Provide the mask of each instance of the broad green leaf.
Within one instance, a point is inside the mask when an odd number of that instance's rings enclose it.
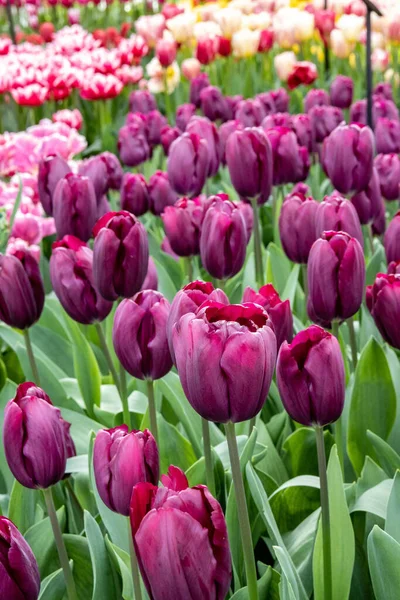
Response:
[[[38,490],[30,489],[23,487],[19,482],[15,480],[11,491],[8,517],[17,527],[23,535],[35,523],[35,510],[39,492]]]
[[[93,600],[111,600],[114,598],[117,600],[116,591],[113,582],[113,576],[112,569],[105,544],[103,535],[99,526],[91,515],[86,510],[84,513],[84,520],[85,530],[88,541],[92,565],[94,582],[93,583]]]
[[[298,574],[294,567],[293,562],[291,561],[287,551],[279,546],[274,546],[273,549],[282,570],[281,584],[284,579],[286,579],[289,586],[290,595],[282,597],[294,598],[292,600],[302,600],[303,598],[307,599],[308,597],[305,591]],[[287,590],[283,593],[286,594]]]
[[[289,276],[284,289],[281,295],[282,300],[288,299],[292,308],[294,305],[294,301],[300,270],[300,264],[295,264],[292,269]]]
[[[70,342],[57,333],[46,327],[36,324],[30,330],[31,342],[38,348],[52,361],[56,358],[57,364],[68,377],[72,377],[74,376],[72,347]]]
[[[61,413],[64,419],[70,423],[71,423],[71,429],[70,431],[76,447],[77,454],[87,454],[90,436],[92,431],[96,432],[103,427],[101,424],[86,416],[72,410],[65,408],[61,408]]]
[[[6,383],[0,393],[0,472],[6,484],[7,490],[9,493],[14,482],[14,478],[10,470],[5,456],[3,440],[3,433],[4,411],[7,402],[15,396],[16,386],[13,381],[7,380]]]
[[[318,466],[315,431],[311,428],[307,427],[301,427],[293,432],[285,441],[283,445],[283,449],[285,453],[284,460],[286,466],[292,477],[303,475],[318,475]],[[334,441],[332,434],[326,430],[324,434],[326,453],[328,456]]]
[[[319,508],[302,521],[293,531],[283,535],[283,537],[287,550],[293,561],[295,567],[300,576],[308,596],[312,594],[313,586],[312,559],[315,540],[320,512]]]
[[[35,524],[28,529],[24,535],[36,558],[41,576],[42,578],[50,574],[48,571],[51,557],[56,553],[56,550],[53,532],[49,517],[46,518]],[[61,531],[64,531],[66,522],[66,517],[65,508],[63,505],[57,512],[57,517],[60,525]]]
[[[379,467],[369,456],[367,456],[365,462],[364,466],[362,470],[361,475],[357,482],[356,487],[356,499],[360,497],[363,493],[387,479],[387,475],[384,470]]]
[[[331,450],[327,471],[330,519],[332,579],[332,600],[347,600],[349,596],[355,556],[355,542],[352,522],[350,517],[344,489],[341,469],[338,458],[336,445]],[[320,520],[314,549],[313,564],[314,586],[314,600],[324,600],[323,560],[322,525]]]
[[[367,435],[368,440],[370,441],[374,449],[378,462],[389,476],[393,477],[397,469],[400,469],[400,457],[394,449],[386,442],[377,435],[372,432],[368,430]]]
[[[122,598],[125,600],[132,600],[133,596],[133,587],[131,571],[130,556],[129,554],[111,542],[106,534],[105,539],[105,544],[115,569],[119,571],[122,581]]]
[[[366,273],[366,285],[372,285],[376,279],[376,275],[380,272],[385,271],[385,266],[382,270],[382,266],[386,264],[386,259],[384,249],[380,244],[369,261],[367,266]]]
[[[39,600],[63,600],[66,592],[66,589],[64,577],[62,569],[57,569],[59,570],[53,572],[49,576],[42,580],[40,590]],[[72,563],[71,566],[72,569]]]
[[[267,250],[268,259],[267,266],[267,275],[269,270],[269,274],[273,277],[267,276],[267,280],[272,282],[280,295],[282,295],[285,289],[286,285],[291,273],[291,263],[284,253],[282,249],[278,247],[275,243],[270,243]]]
[[[259,597],[265,600],[270,599],[272,592],[272,588],[274,584],[274,578],[276,582],[280,575],[270,566],[268,566],[265,572],[262,576],[257,582],[257,586]],[[237,591],[231,598],[231,600],[248,600],[248,588],[244,587]]]
[[[375,339],[371,338],[363,350],[357,366],[351,401],[348,426],[348,438],[347,442],[348,454],[356,473],[360,473],[367,454],[374,456],[373,447],[367,436],[367,430],[370,430],[384,439],[388,437],[394,423],[396,412],[396,396],[386,356],[384,352]]]
[[[388,502],[387,509],[387,513],[385,525],[385,532],[387,533],[399,543],[400,543],[400,521],[399,517],[400,513],[400,471],[397,471],[393,481],[393,483]]]
[[[400,561],[400,544],[387,533],[375,525],[368,538],[367,546],[368,548],[368,559],[373,588],[377,600],[398,600],[400,587],[400,571],[399,567]]]
[[[285,574],[281,577],[280,586],[280,599],[283,600],[297,600],[296,596],[290,583],[288,579]]]
[[[78,598],[86,599],[92,597],[93,583],[93,576],[89,548],[87,539],[83,536],[70,534],[63,534],[63,538],[69,559],[73,562],[73,575],[77,591]]]
[[[370,513],[378,516],[385,520],[386,518],[388,501],[392,488],[392,479],[387,479],[364,492],[355,502],[351,509],[351,512],[361,511]]]

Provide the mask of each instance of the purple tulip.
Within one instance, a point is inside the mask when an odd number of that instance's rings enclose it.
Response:
[[[200,243],[200,254],[203,266],[211,276],[220,279],[227,279],[237,274],[243,266],[246,255],[247,239],[246,223],[242,214],[235,203],[215,196],[205,215],[201,230]]]
[[[361,224],[367,224],[371,222],[380,214],[383,202],[382,195],[381,196],[379,177],[376,168],[373,168],[373,173],[370,181],[366,189],[352,196],[350,200],[357,212]],[[345,228],[341,227],[339,229],[346,230]]]
[[[118,152],[123,163],[128,166],[135,167],[148,160],[151,155],[151,149],[146,135],[138,125],[130,124],[122,126],[118,134]]]
[[[146,276],[144,281],[142,285],[141,291],[146,290],[157,290],[158,286],[158,276],[156,266],[152,257],[149,257],[148,267]]]
[[[317,143],[322,143],[326,137],[328,137],[335,128],[344,120],[342,111],[339,108],[331,106],[314,106],[309,112],[313,129],[313,137]]]
[[[389,263],[393,261],[397,262],[400,261],[400,212],[397,212],[389,224],[389,225],[384,236],[384,245],[387,261]]]
[[[313,325],[296,335],[291,344],[284,342],[280,350],[277,363],[277,382],[279,391],[284,407],[292,419],[305,426],[311,426],[315,425],[324,426],[339,419],[343,410],[345,393],[345,373],[343,360],[339,343],[335,337],[320,327]]]
[[[317,237],[315,229],[315,221],[319,203],[312,198],[300,193],[294,193],[287,196],[283,202],[279,219],[279,228],[281,243],[286,254],[291,261],[302,264],[306,264],[308,259],[309,253],[312,246]]]
[[[156,100],[152,94],[146,90],[138,90],[131,92],[129,98],[129,110],[134,113],[136,112],[146,114],[153,110],[156,110],[157,108]]]
[[[232,118],[233,114],[231,109],[227,100],[218,87],[214,86],[208,86],[201,91],[200,96],[201,109],[205,117],[206,117],[212,121],[226,121]]]
[[[209,160],[207,176],[211,177],[218,173],[221,160],[221,151],[219,139],[218,130],[215,124],[205,117],[200,117],[194,116],[187,125],[186,132],[190,134],[196,134],[207,142],[208,155]]]
[[[351,105],[353,97],[354,84],[352,79],[349,77],[341,75],[337,75],[332,82],[330,88],[330,101],[332,105],[341,109],[348,109]]]
[[[190,103],[186,103],[181,105],[177,107],[176,112],[176,127],[182,132],[186,131],[186,127],[192,116],[194,116],[196,112],[196,106]]]
[[[291,342],[293,338],[293,318],[289,300],[282,301],[272,284],[268,284],[261,287],[258,293],[248,286],[244,291],[242,302],[246,303],[250,302],[262,306],[267,312],[270,320],[273,326],[276,337],[278,350],[284,341]]]
[[[123,173],[119,160],[116,156],[109,152],[105,152],[88,159],[82,162],[79,167],[78,173],[89,178],[93,184],[98,205],[103,196],[111,189],[120,190]]]
[[[387,118],[393,120],[399,120],[399,113],[396,106],[392,100],[388,100],[380,96],[374,96],[373,101],[372,110],[373,124],[375,125],[379,118]],[[350,111],[350,122],[365,125],[367,124],[367,102],[366,99],[360,100],[352,104]]]
[[[17,387],[16,396],[7,403],[4,415],[3,438],[6,458],[10,469],[14,476],[24,487],[45,489],[57,483],[64,477],[67,458],[75,456],[75,447],[69,432],[70,424],[63,419],[59,409],[54,406],[46,393],[32,382],[24,382]]]
[[[376,96],[385,98],[385,99],[394,101],[393,100],[393,94],[392,85],[388,82],[380,82],[375,85],[375,86],[373,90],[373,96],[376,97]]]
[[[298,145],[296,134],[288,128],[282,127],[274,127],[265,131],[266,135],[271,143],[273,159],[273,185],[280,185],[290,183],[294,183],[305,180],[307,178],[310,166],[309,156],[306,148]]]
[[[393,261],[388,264],[387,274],[390,275],[399,275],[400,273],[400,261]]]
[[[146,180],[142,174],[130,173],[129,172],[124,174],[122,182],[120,198],[121,209],[129,212],[137,216],[141,216],[147,212],[149,208],[149,195]]]
[[[131,507],[131,524],[134,543],[142,576],[150,598],[168,600],[224,600],[229,590],[231,579],[231,559],[225,518],[221,507],[211,494],[206,486],[199,485],[189,489],[186,475],[179,468],[171,466],[168,471],[168,475],[161,478],[164,487],[158,488],[148,483],[135,486],[132,494]]]
[[[0,320],[12,327],[20,329],[25,329],[33,325],[40,317],[44,306],[45,292],[39,266],[36,260],[27,249],[19,249],[12,255],[0,255]]]
[[[172,127],[166,124],[162,129],[160,135],[160,139],[165,155],[168,156],[170,147],[173,142],[180,137],[181,133],[177,127]]]
[[[160,216],[166,207],[174,205],[178,198],[177,194],[173,189],[169,180],[168,173],[161,171],[157,171],[151,175],[147,186],[149,197],[149,206],[152,213]]]
[[[52,154],[47,156],[39,162],[38,177],[38,190],[39,198],[45,212],[49,215],[53,215],[53,198],[56,187],[59,181],[65,177],[69,173],[71,173],[71,169],[67,162],[61,156]]]
[[[206,140],[194,133],[184,133],[182,136],[173,142],[170,148],[167,164],[167,169],[169,180],[173,189],[179,194],[193,196],[200,194],[208,175],[210,161],[208,144]]]
[[[241,95],[235,95],[233,96],[227,96],[225,97],[229,107],[232,116],[231,119],[233,119],[233,117],[236,111],[238,104],[243,100],[243,96]]]
[[[259,413],[266,399],[273,375],[276,357],[276,338],[264,308],[251,303],[240,305],[224,305],[213,301],[199,310],[196,315],[190,313],[183,316],[175,325],[172,336],[177,368],[184,392],[193,408],[204,418],[211,421],[223,423],[230,421],[239,422],[251,419]]]
[[[311,153],[315,151],[315,136],[314,129],[312,126],[311,118],[309,114],[297,114],[295,115],[291,115],[292,128],[296,135],[299,146],[303,146],[307,148],[308,152]]]
[[[357,313],[361,305],[363,297],[365,280],[365,262],[362,248],[357,239],[344,232],[325,231],[320,238],[313,245],[309,254],[308,269],[309,302],[312,306],[311,313],[321,320],[328,322],[335,320],[345,320]]]
[[[225,293],[219,288],[215,289],[211,282],[206,282],[197,280],[188,284],[179,291],[174,298],[171,304],[167,325],[167,334],[169,346],[172,357],[175,363],[172,340],[173,327],[183,315],[190,313],[196,313],[199,308],[204,304],[208,302],[217,302],[223,304],[229,304],[229,301]]]
[[[53,198],[53,213],[58,239],[62,238],[66,235],[73,235],[86,242],[91,236],[92,230],[97,218],[97,202],[94,187],[92,181],[87,177],[70,173],[60,180],[56,187]]]
[[[236,108],[234,115],[235,120],[237,120],[246,128],[255,127],[260,126],[263,120],[266,116],[266,112],[262,103],[259,99],[247,99],[239,102]]]
[[[309,113],[312,108],[316,106],[326,106],[330,105],[330,98],[329,93],[322,89],[310,89],[304,99],[304,112]]]
[[[159,455],[156,442],[150,431],[146,429],[143,431],[133,430],[129,432],[127,425],[123,425],[110,429],[103,429],[98,432],[95,439],[93,451],[93,466],[97,490],[103,502],[111,510],[125,516],[129,516],[131,495],[135,484],[148,482],[157,486],[159,477]]]
[[[380,184],[381,193],[385,199],[391,201],[400,199],[400,157],[396,154],[380,154],[375,159],[375,166],[378,173]]]
[[[378,118],[375,128],[376,149],[378,154],[400,153],[400,120],[393,120],[385,118]]]
[[[366,293],[366,303],[378,329],[385,341],[395,348],[400,350],[400,331],[398,324],[400,317],[400,275],[396,275],[380,273],[377,276],[373,285],[367,286]]]
[[[271,145],[267,137],[263,131],[257,128],[245,128],[247,129],[234,131],[227,139],[225,152],[227,164],[232,184],[239,195],[242,199],[250,199],[256,197],[259,204],[262,204],[268,201],[271,192],[272,184],[272,150]]]
[[[53,250],[50,260],[50,277],[53,288],[63,308],[73,320],[85,325],[104,320],[112,309],[112,303],[102,298],[95,288],[93,274],[93,252],[85,243],[73,236],[65,236],[62,240],[53,244]]]
[[[155,380],[161,378],[169,372],[172,366],[172,361],[168,346],[167,333],[167,321],[169,313],[170,305],[161,293],[153,290],[145,290],[136,294],[133,298],[125,299],[118,307],[115,314],[113,330],[113,342],[115,351],[123,367],[134,377],[141,379],[148,379]]]
[[[371,231],[374,236],[381,236],[385,232],[386,226],[386,217],[385,204],[383,200],[382,200],[379,214],[376,216],[371,225]]]
[[[200,98],[200,94],[202,90],[210,85],[209,76],[205,73],[201,73],[192,79],[190,83],[190,103],[194,105],[196,108],[200,108],[201,101]]]
[[[200,236],[201,228],[205,213],[205,206],[201,198],[195,198],[191,199],[183,198],[176,202],[173,206],[167,206],[161,216],[166,234],[172,249],[178,256],[191,256],[199,254],[200,250]]]
[[[158,110],[153,110],[148,112],[146,116],[147,132],[147,138],[149,143],[151,147],[155,146],[161,143],[161,130],[167,125],[167,121],[166,117],[161,114]]]
[[[320,237],[324,231],[343,231],[356,238],[362,247],[364,243],[361,225],[356,209],[350,201],[338,195],[326,196],[323,202],[319,203],[315,219],[315,229],[316,238]]]
[[[266,109],[270,108],[269,112],[288,112],[289,106],[289,96],[287,91],[283,88],[277,88],[279,89],[269,91],[264,93],[258,94],[257,98],[260,99],[266,108]]]
[[[228,138],[234,131],[243,129],[242,125],[239,121],[235,120],[229,120],[222,124],[219,128],[219,135],[221,154],[221,161],[224,166],[226,163],[226,155],[225,157],[226,143]]]
[[[374,149],[374,137],[372,131],[367,127],[362,127],[355,124],[349,125],[340,125],[324,140],[322,158],[323,167],[326,173],[331,180],[334,187],[341,193],[346,194],[350,192],[359,192],[366,188],[372,176]]]
[[[120,297],[132,297],[141,287],[146,276],[149,254],[147,233],[144,227],[136,217],[127,211],[110,212],[105,215],[97,222],[93,232],[95,238],[93,258],[93,268],[94,282],[101,296],[107,300],[114,300]]]
[[[10,520],[0,515],[0,596],[6,600],[37,600],[40,592],[40,576],[36,559],[30,547],[15,525]]]
[[[264,130],[271,128],[278,127],[285,127],[293,130],[292,114],[288,113],[274,113],[266,116],[263,120],[261,125]]]

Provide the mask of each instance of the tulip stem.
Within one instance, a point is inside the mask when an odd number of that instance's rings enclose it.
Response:
[[[32,373],[34,381],[36,385],[40,386],[40,378],[39,373],[35,359],[31,342],[29,331],[29,329],[25,329],[23,332],[27,353]]]
[[[325,448],[323,432],[323,427],[317,426],[315,427],[320,485],[321,512],[322,526],[323,552],[323,560],[324,600],[332,600],[332,580],[331,551],[330,520],[329,509],[328,483],[327,478]]]
[[[248,590],[247,594],[248,600],[258,600],[257,577],[252,538],[249,518],[244,487],[239,456],[234,423],[230,422],[225,424],[225,428],[229,453],[238,514],[238,518],[242,542]]]
[[[134,596],[134,600],[142,600],[141,586],[140,581],[140,575],[139,571],[137,558],[135,549],[133,541],[133,535],[131,529],[129,518],[128,519],[128,532],[130,553],[130,557],[132,577],[133,582]]]
[[[150,422],[150,429],[156,441],[158,446],[158,436],[157,417],[155,400],[154,389],[154,384],[153,380],[147,380],[147,385],[148,403]]]
[[[128,425],[129,431],[131,428],[131,417],[129,409],[127,392],[126,375],[124,368],[121,363],[120,368],[120,395],[123,408],[123,415],[124,423]]]
[[[342,472],[344,478],[344,460],[343,437],[342,419],[343,418],[339,417],[335,424],[335,437],[337,448],[338,453],[338,457]],[[332,323],[332,334],[337,338],[340,344],[339,337],[339,331],[340,323],[335,320]]]
[[[188,279],[188,283],[191,283],[193,280],[193,268],[192,257],[190,256],[185,258],[185,263],[186,261]]]
[[[202,418],[202,424],[203,442],[205,462],[206,474],[206,480],[207,486],[209,490],[214,497],[216,496],[216,490],[214,474],[213,465],[213,461],[211,444],[209,427],[209,423],[206,419]]]
[[[108,366],[114,382],[118,390],[120,397],[123,409],[124,421],[130,428],[130,416],[128,404],[126,398],[126,383],[124,387],[121,383],[121,381],[109,350],[102,326],[98,321],[95,325],[96,329],[99,339],[102,350],[104,356]]]
[[[358,359],[357,354],[357,342],[355,333],[354,324],[353,318],[349,318],[347,321],[347,324],[349,332],[350,344],[352,357],[353,369],[355,370],[357,366]]]
[[[78,600],[75,584],[69,562],[68,556],[62,535],[56,512],[51,487],[43,490],[46,505],[54,536],[56,546],[65,581],[69,600]]]
[[[306,313],[307,315],[307,311],[308,291],[308,277],[307,264],[302,264],[301,266],[302,270],[303,282],[303,289],[305,297],[306,307]]]
[[[251,203],[253,210],[253,222],[254,244],[255,266],[255,271],[257,284],[260,288],[263,284],[263,275],[262,252],[261,243],[260,226],[258,206],[256,198],[251,198]]]

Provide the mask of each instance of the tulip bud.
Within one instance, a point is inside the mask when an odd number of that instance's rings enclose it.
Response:
[[[324,231],[321,238],[313,244],[309,255],[308,271],[309,302],[312,306],[312,313],[317,319],[329,322],[336,319],[343,320],[350,318],[359,310],[363,298],[365,279],[365,262],[362,247],[356,239],[344,232]]]
[[[73,235],[86,242],[91,236],[92,230],[97,218],[97,204],[95,192],[92,181],[87,177],[80,175],[76,175],[69,173],[62,179],[58,183],[53,196],[53,212],[58,240],[67,235]]]
[[[129,517],[130,502],[132,491],[135,485],[141,482],[148,482],[154,485],[158,485],[159,473],[159,455],[156,441],[149,430],[140,431],[134,430],[129,432],[127,425],[123,425],[110,429],[103,429],[98,432],[95,439],[93,451],[93,466],[97,489],[102,500],[110,510]]]
[[[200,75],[201,68],[201,64],[195,57],[183,60],[181,66],[181,70],[184,77],[190,81],[196,77]]]
[[[388,275],[380,272],[377,276],[373,285],[367,286],[366,293],[366,303],[378,329],[385,341],[395,348],[400,350],[400,331],[397,325],[400,318],[400,275]]]
[[[309,157],[307,149],[298,145],[297,139],[295,133],[289,129],[284,127],[276,127],[265,130],[265,132],[271,144],[273,159],[273,185],[280,185],[290,183],[295,183],[306,179],[309,171],[310,165]]]
[[[234,118],[242,124],[242,126],[247,128],[260,126],[262,122],[266,115],[265,109],[263,104],[260,100],[256,98],[255,100],[249,99],[240,101],[235,109]]]
[[[387,273],[389,275],[396,275],[400,274],[400,261],[393,261],[388,264]]]
[[[385,98],[385,99],[393,101],[393,93],[392,86],[390,83],[386,82],[380,82],[375,85],[375,86],[373,90],[373,97],[379,96]]]
[[[262,306],[267,312],[275,333],[277,342],[278,350],[284,341],[291,342],[293,337],[293,318],[289,300],[282,301],[272,284],[268,284],[261,287],[258,293],[248,286],[244,291],[242,302],[246,303],[250,302]]]
[[[36,559],[30,547],[15,525],[7,517],[0,516],[0,561],[1,583],[1,593],[3,598],[9,600],[37,600],[40,592],[40,576]]]
[[[163,212],[166,207],[174,205],[178,198],[177,194],[172,188],[167,173],[162,171],[157,171],[151,175],[147,186],[149,197],[149,206],[152,213],[158,216]]]
[[[237,274],[243,266],[246,255],[247,239],[247,234],[245,221],[241,212],[233,202],[214,197],[210,206],[207,210],[201,229],[200,244],[200,254],[203,266],[211,276],[220,279],[227,279]]]
[[[376,149],[378,154],[400,153],[400,120],[393,120],[385,118],[378,118],[375,128]]]
[[[146,114],[151,111],[157,109],[156,101],[154,97],[151,93],[146,90],[136,90],[130,93],[129,100],[129,110],[134,113],[136,112]]]
[[[391,201],[400,199],[400,157],[396,154],[380,154],[375,159],[374,163],[379,177],[381,193],[385,199]]]
[[[43,308],[45,295],[43,283],[38,263],[31,253],[26,249],[21,248],[12,255],[0,255],[0,320],[12,327],[23,329],[30,327],[40,318]]]
[[[389,263],[393,261],[397,262],[400,261],[400,212],[397,212],[389,224],[384,237],[384,244],[387,261]]]
[[[236,120],[229,120],[222,124],[219,128],[219,134],[221,153],[221,161],[224,166],[226,163],[226,155],[225,157],[226,144],[228,137],[235,131],[243,128],[240,122]]]
[[[49,155],[39,162],[38,175],[38,190],[39,198],[45,212],[49,215],[53,215],[53,198],[56,187],[59,181],[65,177],[71,170],[67,162],[61,156],[55,155]]]
[[[312,198],[300,193],[294,193],[286,196],[281,209],[279,220],[279,228],[281,243],[286,254],[291,261],[302,264],[307,263],[310,250],[314,242],[317,238],[315,227],[316,214],[318,209],[319,203]]]
[[[381,236],[385,232],[386,226],[386,217],[385,204],[383,199],[381,203],[381,208],[379,213],[374,219],[371,225],[371,231],[374,236]]]
[[[135,167],[149,159],[151,155],[151,149],[148,142],[146,134],[141,129],[138,125],[128,124],[120,128],[118,135],[118,152],[123,163],[128,166]]]
[[[379,177],[376,168],[374,167],[371,179],[366,189],[352,196],[350,200],[357,212],[361,224],[367,224],[374,220],[380,213],[382,208],[383,200],[381,195]],[[342,226],[337,230],[346,230]],[[330,226],[329,229],[333,229]]]
[[[149,255],[148,240],[145,228],[135,216],[126,211],[108,213],[98,220],[93,230],[94,239],[93,268],[94,282],[101,296],[107,300],[116,300],[119,296],[126,297],[132,297],[141,287],[146,275]]]
[[[82,162],[79,167],[78,173],[89,178],[93,184],[98,205],[101,198],[107,193],[109,189],[120,189],[123,173],[121,166],[117,157],[109,152],[102,153]]]
[[[160,62],[161,66],[165,68],[170,66],[176,58],[177,50],[176,42],[172,40],[166,39],[159,39],[156,44],[156,56]]]
[[[393,101],[377,96],[373,98],[372,112],[373,122],[374,126],[379,118],[387,118],[393,120],[399,120],[399,113],[397,108]],[[350,110],[350,122],[366,125],[367,123],[367,102],[366,99],[353,103]]]
[[[328,137],[333,130],[344,120],[341,109],[331,106],[314,106],[309,112],[313,129],[313,137],[317,143],[322,143],[326,137]]]
[[[215,60],[218,48],[218,41],[214,38],[209,37],[205,37],[197,40],[196,57],[202,65],[207,65]]]
[[[173,189],[179,194],[194,196],[198,195],[201,191],[205,183],[207,177],[209,166],[209,149],[206,141],[198,135],[194,133],[184,133],[182,136],[173,142],[169,150],[169,154],[167,164],[167,169],[169,180]]]
[[[216,302],[229,305],[229,301],[225,293],[219,288],[215,289],[211,282],[205,282],[197,280],[188,284],[179,291],[174,298],[171,305],[167,323],[167,334],[169,347],[174,363],[175,361],[172,340],[173,329],[175,325],[183,315],[190,313],[196,313],[200,306],[208,302]]]
[[[367,127],[363,127],[353,124],[351,125],[340,125],[324,140],[322,158],[323,167],[326,173],[331,180],[334,187],[341,193],[346,194],[350,192],[357,192],[366,188],[372,176],[374,149],[374,139],[372,131]]]
[[[115,351],[122,365],[132,376],[141,379],[148,379],[155,380],[161,378],[169,372],[172,366],[172,361],[168,346],[167,335],[167,321],[169,313],[170,305],[161,293],[153,290],[145,290],[140,292],[133,297],[123,301],[116,310],[113,329],[113,342]]]
[[[222,508],[205,486],[201,485],[189,489],[187,479],[184,473],[176,467],[171,466],[168,471],[168,476],[162,476],[163,488],[158,488],[148,483],[135,486],[132,493],[130,514],[133,539],[143,579],[150,598],[157,599],[165,596],[165,590],[173,590],[176,600],[187,600],[196,598],[196,590],[201,591],[201,598],[209,600],[222,600],[228,593],[231,580],[231,562],[226,524]]]
[[[181,105],[177,107],[176,112],[176,126],[180,131],[184,132],[188,123],[193,115],[195,115],[196,111],[196,106],[190,103],[186,103]]]
[[[59,409],[54,406],[46,393],[32,382],[26,382],[18,386],[15,398],[10,400],[5,407],[3,433],[4,448],[8,465],[15,478],[25,487],[33,489],[38,488],[45,489],[59,482],[65,476],[66,460],[76,454],[74,445],[69,432],[70,424],[63,419]]]
[[[53,244],[53,250],[50,260],[50,276],[53,288],[64,309],[73,320],[85,325],[104,320],[111,311],[112,303],[102,298],[94,286],[93,271],[92,265],[93,261],[93,252],[85,243],[73,236],[65,236],[62,240]]]
[[[330,99],[329,95],[325,90],[321,89],[310,89],[304,99],[304,112],[309,113],[312,108],[316,106],[321,106],[325,105],[326,106],[330,105]]]
[[[148,189],[145,178],[142,174],[128,173],[124,174],[122,182],[120,199],[121,209],[129,212],[137,216],[141,216],[147,212],[149,208],[149,198]]]
[[[212,121],[221,121],[223,122],[228,120],[232,117],[232,113],[229,104],[219,88],[214,86],[208,86],[201,91],[200,95],[201,109],[205,117]]]
[[[265,130],[276,127],[285,127],[289,129],[293,129],[292,115],[289,113],[274,113],[266,116],[263,120],[261,124],[262,128]]]
[[[250,303],[242,305],[224,305],[213,301],[199,310],[196,315],[191,313],[183,316],[175,325],[172,337],[178,373],[185,393],[192,407],[205,419],[219,423],[244,421],[255,417],[261,409],[266,399],[273,375],[276,357],[276,337],[270,325],[267,314],[262,307]]]
[[[168,124],[166,118],[157,110],[148,112],[146,116],[147,134],[147,138],[150,146],[155,146],[161,143],[161,132],[164,127]]]
[[[180,137],[181,131],[176,127],[172,127],[166,124],[162,129],[160,133],[160,139],[165,155],[168,156],[170,147],[173,142]]]
[[[323,202],[319,203],[315,219],[315,229],[316,238],[320,237],[324,231],[343,231],[356,238],[363,248],[364,243],[361,225],[357,212],[355,208],[350,201],[337,194],[325,197]]]
[[[266,93],[272,101],[274,106],[274,112],[287,112],[289,108],[289,95],[285,88],[279,88]],[[261,99],[261,93],[257,96]]]
[[[303,146],[311,153],[315,151],[315,132],[312,123],[311,118],[309,114],[298,114],[296,115],[291,115],[291,127],[296,135],[297,141],[300,147]]]
[[[348,109],[352,102],[354,85],[353,80],[349,77],[341,75],[337,75],[332,82],[330,88],[330,101],[332,105],[337,107],[341,109]]]
[[[190,84],[190,103],[196,106],[196,108],[200,108],[200,94],[202,90],[210,85],[209,76],[205,73],[201,73],[193,78],[191,78]]]
[[[161,216],[166,234],[172,249],[178,256],[190,256],[199,254],[200,233],[205,211],[205,206],[200,198],[195,198],[191,199],[183,198],[176,202],[173,206],[167,206]]]
[[[153,259],[149,257],[148,267],[146,276],[144,281],[142,285],[141,291],[146,290],[157,290],[158,286],[158,276],[156,266]]]
[[[246,199],[250,199],[256,197],[259,204],[267,202],[271,192],[272,184],[272,150],[271,145],[266,135],[262,130],[255,128],[247,128],[243,130],[237,130],[230,135],[227,140],[225,152],[226,160],[232,184],[241,198]]]
[[[291,344],[284,342],[280,350],[277,363],[277,383],[281,399],[286,410],[292,419],[305,426],[319,425],[323,426],[335,421],[340,417],[344,406],[345,386],[345,373],[343,360],[339,343],[335,337],[320,327],[313,325],[296,335]]]
[[[186,132],[190,134],[196,134],[207,142],[209,160],[207,176],[211,177],[216,175],[219,169],[221,158],[221,152],[218,131],[214,123],[205,117],[192,117],[186,128]]]

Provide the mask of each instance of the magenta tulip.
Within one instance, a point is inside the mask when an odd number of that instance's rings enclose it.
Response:
[[[351,202],[338,194],[324,197],[323,202],[319,203],[315,218],[315,230],[316,238],[320,237],[324,231],[343,231],[347,233],[352,237],[356,238],[362,247],[364,243],[361,225],[356,209]]]
[[[53,213],[58,239],[62,238],[66,235],[73,235],[86,242],[91,236],[92,230],[97,218],[97,199],[92,181],[87,177],[70,173],[59,181],[54,192],[53,201]]]
[[[400,331],[398,325],[400,317],[400,275],[379,273],[377,276],[373,285],[367,286],[366,295],[366,303],[378,329],[385,341],[395,348],[400,350]]]
[[[349,77],[341,75],[337,75],[332,82],[330,88],[330,101],[332,105],[337,107],[341,109],[348,109],[352,102],[354,85],[353,80]]]
[[[384,236],[384,244],[387,261],[389,263],[393,261],[400,261],[400,212],[397,212],[389,224]]]
[[[400,199],[400,159],[398,155],[393,153],[391,154],[380,154],[375,159],[375,166],[378,173],[380,183],[380,187],[382,195],[385,199],[391,201]]]
[[[282,301],[272,284],[268,284],[261,287],[258,293],[248,286],[244,291],[242,302],[246,303],[250,302],[262,306],[267,312],[274,329],[277,341],[278,350],[284,341],[291,342],[293,337],[293,317],[289,300]]]
[[[290,183],[296,183],[306,179],[309,171],[310,165],[309,157],[307,149],[298,145],[296,134],[286,127],[276,127],[265,130],[265,133],[271,144],[273,160],[273,185],[280,185]]]
[[[184,133],[182,136],[173,142],[169,150],[167,169],[169,180],[173,189],[179,194],[193,196],[200,194],[208,176],[210,158],[209,157],[209,149],[206,140],[194,133]]]
[[[172,249],[178,256],[191,256],[199,254],[200,250],[200,234],[205,212],[205,205],[201,198],[197,197],[192,199],[182,198],[176,202],[173,206],[167,206],[161,216],[166,234]]]
[[[289,259],[297,263],[306,264],[308,259],[309,253],[312,246],[317,237],[315,229],[315,224],[316,216],[319,205],[312,197],[307,197],[301,193],[293,193],[286,196],[281,209],[279,220],[279,229],[281,242],[284,250]]]
[[[120,200],[122,210],[127,211],[137,216],[141,216],[147,212],[149,207],[149,195],[146,180],[142,174],[130,173],[125,173],[122,180]]]
[[[51,154],[42,159],[39,164],[38,177],[38,190],[39,198],[45,212],[49,215],[53,215],[53,198],[56,187],[59,181],[65,177],[69,173],[71,173],[71,169],[66,160],[58,155]]]
[[[381,196],[379,177],[376,169],[374,167],[371,179],[366,189],[352,196],[350,200],[357,212],[361,224],[367,224],[373,221],[380,213],[383,203],[382,194]],[[345,227],[339,227],[338,230],[346,230]]]
[[[156,171],[150,176],[147,187],[149,196],[149,206],[152,213],[158,216],[163,212],[166,207],[174,205],[178,198],[177,194],[173,189],[169,180],[168,173],[161,171]]]

